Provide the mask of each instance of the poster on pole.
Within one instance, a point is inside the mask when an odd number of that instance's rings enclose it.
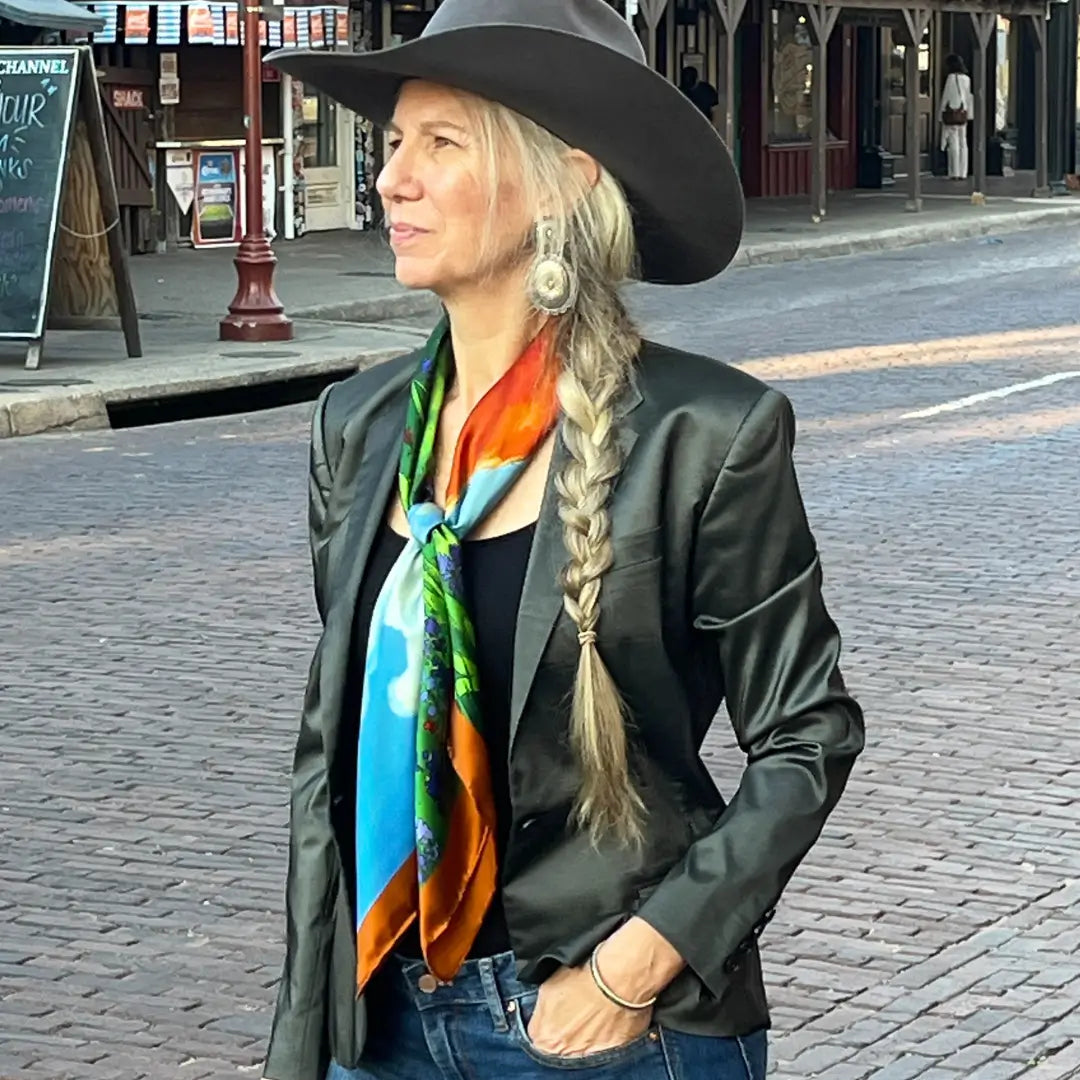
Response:
[[[189,212],[194,201],[195,181],[192,150],[183,149],[171,149],[166,151],[166,177],[167,185],[179,208],[181,216]]]
[[[195,151],[195,185],[192,241],[198,247],[238,244],[241,239],[241,227],[239,211],[238,158],[236,151],[200,151]]]

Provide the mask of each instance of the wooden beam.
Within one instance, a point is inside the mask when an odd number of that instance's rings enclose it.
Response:
[[[975,203],[985,203],[987,134],[987,81],[986,74],[988,45],[996,25],[997,15],[992,13],[971,11],[970,16],[976,38],[975,69],[972,75],[973,92],[975,103],[973,160],[974,172],[974,189],[971,200]]]
[[[920,73],[919,66],[919,48],[933,14],[930,8],[904,8],[902,12],[905,27],[901,34],[905,47],[905,143],[908,179],[905,209],[911,212],[918,212],[922,210],[919,122]]]
[[[1047,22],[1045,14],[1030,16],[1035,42],[1035,148],[1036,182],[1033,194],[1040,197],[1049,196],[1049,158],[1048,135],[1049,118],[1048,97],[1048,71]]]
[[[106,240],[114,277],[121,324],[128,356],[135,358],[142,357],[141,341],[136,302],[125,248],[119,227],[120,209],[105,130],[102,103],[97,81],[92,53],[88,45],[79,49],[79,71],[78,82],[81,108],[86,124],[103,218],[107,228]]]
[[[723,137],[729,149],[734,153],[735,139],[735,103],[736,97],[735,78],[736,56],[735,40],[738,28],[747,5],[747,0],[712,0],[717,8],[724,31],[726,52],[725,75],[725,111]]]
[[[1006,15],[1016,17],[1027,15],[1045,14],[1045,5],[1039,0],[927,0],[926,6],[934,12],[949,12],[962,14],[989,13]],[[852,10],[877,11],[897,13],[903,0],[817,0],[827,6],[834,6]]]
[[[827,64],[828,43],[840,13],[840,8],[820,2],[806,3],[813,46],[812,99],[812,172],[811,217],[816,224],[822,221],[827,213],[826,201],[827,195],[828,80]]]

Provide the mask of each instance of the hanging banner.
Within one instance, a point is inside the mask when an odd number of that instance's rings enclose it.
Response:
[[[268,30],[268,45],[273,48],[278,48],[282,46],[282,24],[280,20],[275,20],[269,23]],[[262,25],[266,28],[266,22]]]
[[[282,23],[283,47],[295,47],[297,43],[297,32],[296,17],[294,11],[290,9],[285,12]]]
[[[265,47],[269,43],[270,37],[267,22],[264,20],[260,19],[259,24],[259,41],[261,46]]]
[[[150,8],[145,6],[129,6],[125,8],[124,34],[125,45],[144,45],[149,43],[150,37]]]
[[[241,43],[241,30],[239,16],[239,10],[235,7],[231,6],[225,9],[225,43],[228,45],[236,45]]]
[[[209,44],[214,42],[214,21],[210,6],[206,4],[189,4],[187,10],[187,38],[189,44]]]
[[[170,46],[180,44],[182,4],[177,3],[164,3],[157,6],[156,44]]]
[[[296,41],[299,48],[309,48],[310,40],[308,13],[308,9],[304,8],[299,8],[295,10],[296,33]]]
[[[335,43],[338,48],[346,48],[350,45],[349,36],[349,17],[347,9],[336,9],[334,22],[335,26]]]
[[[309,19],[310,41],[311,47],[323,47],[326,43],[323,11],[314,8],[310,13]]]
[[[241,241],[241,230],[239,213],[238,166],[238,153],[234,151],[201,151],[195,151],[195,183],[192,240],[196,247],[235,244]]]
[[[225,6],[214,3],[211,8],[214,29],[213,42],[214,45],[223,45],[226,43],[225,32]]]
[[[95,13],[104,19],[105,24],[102,30],[93,34],[92,38],[95,43],[108,44],[117,42],[118,24],[118,5],[114,3],[97,3],[95,7]]]

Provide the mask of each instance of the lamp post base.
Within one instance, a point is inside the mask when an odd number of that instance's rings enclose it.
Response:
[[[266,238],[246,236],[242,241],[234,262],[238,272],[238,286],[236,294],[229,306],[229,314],[219,323],[219,339],[225,341],[261,342],[293,340],[293,323],[284,315],[284,308],[273,288],[273,275],[277,260]]]

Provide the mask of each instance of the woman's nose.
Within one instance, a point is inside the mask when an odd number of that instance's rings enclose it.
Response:
[[[394,201],[404,199],[415,199],[418,194],[418,186],[411,165],[411,156],[404,144],[399,144],[389,156],[376,181],[376,189],[381,198],[386,201]]]

